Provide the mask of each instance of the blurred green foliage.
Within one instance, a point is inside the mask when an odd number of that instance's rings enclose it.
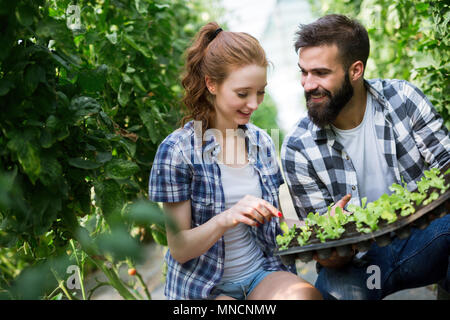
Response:
[[[433,0],[429,1],[415,0],[320,0],[310,2],[317,16],[332,13],[344,14],[357,19],[367,28],[371,43],[371,49],[365,78],[395,78],[409,80],[417,86],[425,93],[444,119],[446,125],[450,130],[450,39],[449,35],[450,3],[444,0]]]
[[[271,97],[268,93],[266,93],[263,102],[259,106],[257,110],[252,114],[251,121],[253,124],[266,131],[271,137],[276,147],[278,154],[280,151],[282,142],[284,139],[285,134],[280,128],[277,121],[278,111],[275,103]]]
[[[182,53],[204,20],[206,11],[204,1],[164,0],[22,0],[16,1],[0,0],[0,109],[2,113],[0,122],[0,298],[24,298],[28,299],[61,297],[62,292],[67,299],[74,298],[65,286],[65,268],[70,264],[78,264],[82,271],[87,260],[107,274],[110,284],[126,299],[139,297],[135,290],[124,285],[119,279],[116,265],[125,259],[131,267],[142,258],[140,242],[146,232],[155,236],[156,241],[166,244],[161,208],[146,201],[149,171],[158,145],[175,127],[179,117],[181,90],[179,80],[182,64]],[[139,206],[132,205],[138,199]]]

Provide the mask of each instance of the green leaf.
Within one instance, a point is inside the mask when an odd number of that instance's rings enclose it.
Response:
[[[138,12],[143,15],[148,13],[147,5],[148,7],[148,5],[146,1],[140,0],[135,0],[135,6]]]
[[[96,158],[96,162],[101,163],[105,163],[111,160],[112,159],[112,155],[111,152],[107,151],[108,152],[98,152]]]
[[[38,85],[40,82],[45,83],[46,81],[45,71],[41,66],[33,64],[28,67],[25,71],[24,78],[25,85],[29,94],[33,93],[36,89]]]
[[[67,276],[66,270],[71,263],[66,255],[56,257],[51,257],[28,267],[21,271],[15,280],[10,290],[15,300],[16,299],[34,300],[41,299],[46,293],[50,293],[58,284],[55,275],[59,275],[62,279]]]
[[[22,26],[27,27],[31,26],[33,22],[33,15],[34,17],[33,9],[29,6],[23,3],[21,3],[16,9],[16,10],[15,14],[18,21]]]
[[[70,134],[69,130],[67,125],[63,125],[58,128],[58,131],[56,135],[56,139],[59,141],[62,141],[67,138]]]
[[[118,98],[119,104],[123,107],[125,107],[128,103],[130,99],[130,92],[131,90],[129,86],[124,84],[125,83],[121,83],[119,87]]]
[[[417,11],[422,12],[423,12],[427,11],[429,7],[429,3],[425,2],[418,2],[420,3],[416,3],[415,6],[417,10]]]
[[[75,112],[75,121],[78,121],[83,118],[90,115],[98,113],[101,109],[101,108],[98,102],[93,98],[84,96],[80,96],[73,99],[72,100],[69,107],[70,109],[71,110]]]
[[[121,159],[114,159],[110,161],[109,161],[105,167],[105,170],[107,177],[115,179],[125,179],[133,175],[139,171],[140,169],[139,167],[136,163],[129,161]]]
[[[147,91],[147,90],[144,86],[142,82],[140,77],[136,74],[132,76],[133,81],[136,88],[138,88],[141,92],[146,93]]]
[[[49,154],[47,154],[42,157],[42,168],[40,176],[40,179],[43,185],[48,186],[57,186],[62,183],[62,167],[58,160],[54,157]]]
[[[112,43],[110,44],[116,45],[117,43],[117,32],[112,32],[114,33],[106,33],[106,38]]]
[[[159,206],[147,200],[139,200],[134,203],[128,207],[124,217],[127,221],[134,223],[141,226],[149,226],[153,224],[156,224],[160,226],[165,226],[165,216],[163,212]]]
[[[151,232],[152,236],[156,243],[160,244],[158,245],[166,246],[168,245],[167,240],[166,233],[161,230],[162,229],[151,228]]]
[[[138,44],[132,37],[126,34],[123,34],[123,38],[125,41],[127,43],[134,49],[141,53],[147,58],[151,58],[152,56],[148,49],[142,45]]]
[[[3,96],[7,94],[10,90],[11,89],[15,87],[14,83],[6,79],[0,79],[0,96]]]
[[[48,129],[45,129],[41,131],[40,142],[42,147],[45,148],[49,148],[53,145],[54,141],[54,140],[51,133]]]
[[[134,157],[136,152],[136,144],[124,138],[123,138],[118,141],[120,145],[122,145],[127,152],[131,157]]]
[[[281,224],[280,222],[280,227],[284,234],[285,233],[289,233],[289,228],[286,222],[282,222]]]
[[[110,226],[120,223],[120,214],[124,205],[125,205],[126,200],[125,196],[118,183],[113,180],[106,180],[102,182],[94,182],[95,196],[97,203],[102,210],[103,214]]]
[[[19,162],[25,172],[33,183],[35,183],[40,173],[41,169],[41,165],[38,148],[36,148],[36,144],[30,141],[30,133],[26,133],[23,137],[19,134],[15,133],[11,135],[13,138],[8,142],[7,147],[12,151],[16,152]]]
[[[79,76],[77,81],[82,89],[88,92],[98,92],[104,90],[104,85],[106,81],[106,76],[109,68],[105,65],[100,65],[97,69],[93,70],[87,70],[80,72]]]
[[[142,261],[143,257],[143,253],[137,241],[131,237],[131,235],[122,227],[115,227],[110,234],[102,234],[95,240],[101,252],[105,254],[111,255],[111,256],[115,262],[126,260],[128,258],[137,261]]]
[[[109,85],[110,85],[115,92],[118,94],[121,83],[122,80],[120,71],[116,68],[111,67],[111,68],[108,69],[108,77],[107,75]]]
[[[94,162],[94,161],[81,158],[69,158],[68,161],[68,163],[72,166],[77,168],[89,170],[96,169],[102,166],[102,164],[100,163]]]
[[[59,120],[53,115],[51,115],[47,118],[46,123],[46,127],[51,129],[55,129],[58,125]]]

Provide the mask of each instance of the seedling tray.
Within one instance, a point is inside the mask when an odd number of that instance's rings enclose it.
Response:
[[[417,207],[415,213],[405,217],[399,217],[397,221],[389,224],[382,219],[379,223],[379,229],[370,233],[361,233],[355,230],[347,230],[340,239],[323,242],[316,238],[310,241],[312,243],[302,246],[295,246],[296,240],[293,240],[294,245],[284,250],[275,249],[274,254],[279,255],[283,263],[287,265],[293,264],[297,258],[303,262],[307,262],[313,259],[315,253],[319,259],[326,259],[330,257],[335,249],[339,257],[345,257],[353,254],[353,248],[356,247],[360,253],[369,250],[374,241],[381,247],[388,245],[396,237],[403,239],[409,237],[412,228],[425,229],[432,220],[444,216],[450,212],[450,189],[443,193],[434,201],[424,206],[423,204]],[[445,176],[446,184],[449,184],[450,175]]]

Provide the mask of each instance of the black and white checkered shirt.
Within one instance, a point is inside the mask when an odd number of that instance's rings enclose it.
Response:
[[[373,97],[375,130],[379,145],[389,167],[398,182],[405,181],[409,190],[414,189],[424,170],[435,167],[444,168],[450,161],[450,137],[442,119],[425,95],[416,87],[407,81],[374,79],[365,81],[366,88]],[[298,217],[303,220],[309,212],[325,213],[329,205],[338,201],[346,194],[352,194],[351,204],[360,205],[356,171],[343,146],[335,140],[335,134],[330,125],[322,129],[313,124],[309,117],[303,117],[297,124],[295,128],[285,139],[282,146],[281,157],[284,172]]]

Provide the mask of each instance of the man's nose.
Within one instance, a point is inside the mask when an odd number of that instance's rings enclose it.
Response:
[[[302,78],[302,85],[304,89],[305,92],[309,92],[314,90],[318,88],[318,84],[317,83],[311,75],[303,75]]]

